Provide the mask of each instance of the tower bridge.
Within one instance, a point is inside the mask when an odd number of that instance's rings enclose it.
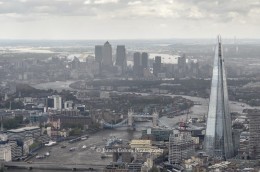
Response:
[[[159,115],[157,111],[156,110],[151,114],[153,115],[144,115],[136,113],[131,109],[128,112],[127,118],[122,120],[121,122],[114,124],[113,124],[106,122],[103,118],[101,121],[102,126],[105,128],[114,128],[125,127],[134,128],[135,124],[135,119],[137,118],[141,119],[140,118],[152,119],[152,123],[153,127],[158,127],[159,125],[160,124],[168,128],[170,128],[167,126],[159,120]]]

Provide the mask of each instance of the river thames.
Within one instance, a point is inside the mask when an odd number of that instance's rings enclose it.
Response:
[[[103,140],[113,137],[128,141],[128,140],[140,138],[141,134],[141,130],[145,129],[152,126],[152,122],[144,122],[136,124],[136,131],[130,131],[125,129],[127,128],[116,129],[102,130],[92,135],[86,140],[70,144],[71,143],[65,142],[61,143],[57,145],[50,147],[45,147],[41,149],[38,153],[40,155],[50,151],[50,156],[44,159],[38,159],[34,158],[30,161],[40,163],[47,163],[49,162],[62,165],[63,164],[75,164],[76,167],[78,163],[79,164],[89,164],[104,165],[108,164],[112,161],[111,157],[101,159],[102,154],[99,150],[104,148],[106,143],[107,142]],[[190,109],[190,113],[187,118],[194,117],[201,117],[207,113],[209,100],[204,98],[187,96],[182,96],[196,102],[200,102],[200,105],[195,105]],[[166,125],[170,127],[175,126],[178,122],[186,119],[187,115],[185,114],[173,118],[161,117],[160,120]],[[253,108],[246,104],[238,102],[230,102],[230,111],[242,113],[243,109],[248,108]],[[45,83],[44,86],[46,90],[51,86],[57,84],[57,88],[62,85],[62,89],[65,89],[69,87],[68,82],[64,83],[60,83],[55,82],[50,84]],[[11,169],[7,172],[12,172],[29,171],[27,170],[23,170]],[[35,169],[31,172],[42,172],[47,170],[38,170]],[[75,151],[69,151],[71,147],[75,148]],[[99,149],[94,150],[90,148],[94,147],[99,148]],[[61,145],[66,145],[66,148],[61,148]],[[85,149],[81,148],[85,145],[86,147]],[[44,88],[38,86],[35,88]],[[48,170],[50,172],[54,172],[53,170]],[[174,95],[167,95],[170,96],[176,96]]]

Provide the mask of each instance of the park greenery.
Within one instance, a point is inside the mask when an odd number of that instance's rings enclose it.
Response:
[[[20,127],[23,123],[23,117],[21,116],[15,116],[14,118],[8,119],[4,119],[4,128],[8,130],[9,129],[14,129]]]

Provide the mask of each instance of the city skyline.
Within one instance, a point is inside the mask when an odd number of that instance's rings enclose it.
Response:
[[[260,3],[256,0],[243,1],[239,0],[226,1],[222,0],[214,1],[202,1],[192,0],[184,2],[180,0],[165,0],[161,1],[155,0],[149,1],[145,0],[139,1],[129,0],[125,1],[121,0],[78,0],[72,1],[68,0],[42,1],[23,0],[5,1],[0,0],[0,7],[1,12],[0,16],[1,28],[0,39],[159,39],[182,38],[215,38],[215,35],[220,34],[225,38],[232,38],[236,36],[238,38],[259,38],[260,30],[258,23],[260,10]]]
[[[55,171],[83,171],[124,172],[225,171],[260,171],[260,84],[260,23],[260,0],[106,0],[0,0],[0,21],[1,25],[0,40],[0,171],[14,172],[22,170],[30,170],[37,172],[44,170]]]

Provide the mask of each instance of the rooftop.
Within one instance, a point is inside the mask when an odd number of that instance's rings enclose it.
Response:
[[[15,129],[8,130],[8,132],[18,133],[21,132],[28,131],[32,130],[39,129],[39,127],[33,126],[31,127],[26,127]]]
[[[150,145],[151,143],[151,141],[149,140],[132,140],[130,144],[131,145],[137,144],[141,144],[144,145],[145,144]]]

